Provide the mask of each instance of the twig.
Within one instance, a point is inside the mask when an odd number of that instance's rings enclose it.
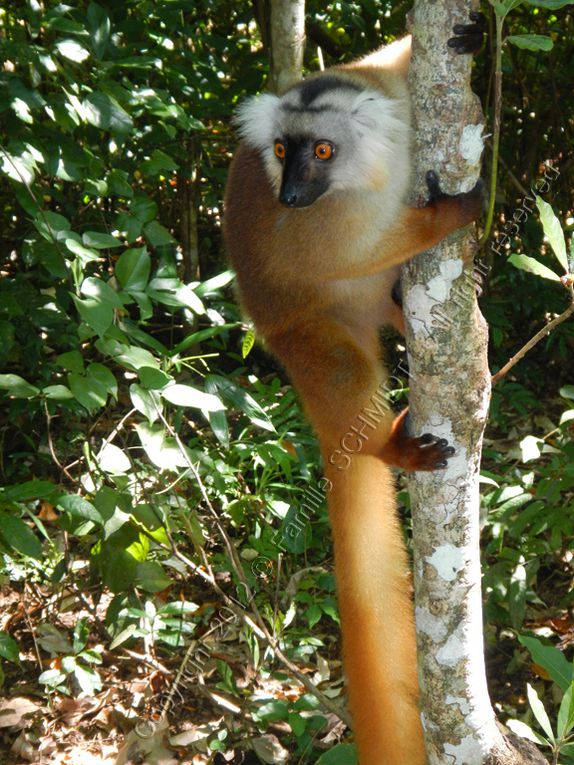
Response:
[[[492,147],[492,161],[490,185],[489,205],[484,230],[479,242],[479,247],[482,247],[488,239],[493,222],[497,183],[500,138],[502,103],[502,27],[504,18],[495,13],[496,30],[495,71],[494,113]]]
[[[519,361],[525,356],[527,352],[552,331],[560,324],[570,317],[574,312],[574,300],[569,307],[561,314],[544,327],[525,344],[491,379],[493,385],[500,379]]]

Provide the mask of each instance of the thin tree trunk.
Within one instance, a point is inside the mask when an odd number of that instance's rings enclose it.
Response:
[[[271,0],[271,56],[270,81],[271,91],[281,94],[301,78],[305,40],[305,0]]]
[[[487,329],[476,303],[472,262],[477,243],[471,228],[454,234],[431,252],[421,255],[403,269],[403,292],[411,382],[410,402],[413,432],[431,432],[447,439],[457,451],[444,472],[415,475],[409,482],[413,515],[414,541],[414,573],[422,716],[430,765],[502,765],[547,761],[535,750],[516,748],[497,725],[488,694],[484,667],[479,544],[479,503],[478,484],[482,435],[490,398],[490,378],[487,361]],[[482,114],[478,100],[470,91],[471,56],[456,54],[446,46],[454,23],[468,23],[469,5],[461,0],[416,0],[412,15],[413,60],[409,77],[414,111],[415,169],[415,200],[421,202],[426,195],[424,176],[431,169],[438,173],[444,192],[453,193],[470,189],[478,178],[482,145]]]

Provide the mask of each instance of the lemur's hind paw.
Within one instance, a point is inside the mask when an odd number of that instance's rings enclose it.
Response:
[[[410,471],[432,471],[447,468],[448,459],[454,455],[455,450],[445,439],[426,433],[418,437],[411,436],[408,431],[408,407],[398,415],[393,424],[390,437],[380,453],[382,460],[388,464]]]
[[[482,45],[484,32],[486,31],[486,18],[482,13],[475,11],[471,11],[469,17],[472,23],[470,24],[456,24],[453,28],[454,36],[447,41],[447,45],[459,54],[474,54],[478,52]]]

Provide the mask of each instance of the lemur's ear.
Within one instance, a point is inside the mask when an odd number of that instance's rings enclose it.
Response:
[[[238,108],[232,120],[241,138],[254,148],[263,149],[268,148],[271,141],[278,137],[271,134],[276,121],[275,117],[280,101],[278,97],[272,94],[265,93],[245,100]]]

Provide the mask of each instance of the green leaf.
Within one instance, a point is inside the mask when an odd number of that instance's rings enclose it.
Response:
[[[20,502],[28,502],[32,500],[43,499],[49,498],[54,492],[58,490],[56,486],[49,481],[43,480],[31,480],[23,483],[7,486],[3,491],[4,498],[9,501]]]
[[[574,685],[571,684],[564,695],[560,705],[557,721],[557,736],[559,740],[566,738],[570,733],[574,727]]]
[[[574,385],[566,385],[562,387],[561,388],[559,392],[562,397],[569,399],[574,399]]]
[[[151,268],[151,260],[149,255],[144,247],[140,248],[129,249],[122,253],[115,266],[115,274],[121,287],[128,292],[134,291],[143,292],[148,284]]]
[[[217,411],[225,409],[225,406],[217,396],[203,392],[189,385],[173,383],[161,391],[161,396],[171,403],[179,406],[196,408],[206,412]]]
[[[144,161],[141,165],[141,173],[152,175],[157,175],[161,174],[165,175],[170,174],[179,167],[179,164],[170,156],[159,149],[154,149],[151,155],[150,159]]]
[[[109,234],[91,231],[87,231],[82,236],[82,240],[85,246],[95,248],[96,250],[117,248],[123,246],[123,243],[115,237]]]
[[[502,0],[502,2],[498,2],[495,0],[491,0],[494,9],[496,13],[499,17],[503,18],[512,10],[516,8],[521,5],[523,0]]]
[[[82,299],[72,294],[72,298],[82,320],[101,337],[103,336],[113,323],[114,315],[114,310],[112,305],[97,299]]]
[[[83,375],[78,375],[74,373],[70,373],[68,377],[68,383],[74,397],[83,406],[89,411],[93,411],[98,409],[104,407],[107,401],[107,390],[101,386],[98,382]]]
[[[544,8],[548,10],[558,10],[568,5],[572,5],[572,0],[526,0],[527,4],[537,7]]]
[[[32,398],[40,393],[39,389],[29,383],[18,375],[9,373],[7,374],[0,374],[0,390],[6,390],[9,396],[18,399],[22,398],[27,399]]]
[[[65,241],[70,235],[71,224],[63,215],[49,211],[41,211],[34,220],[33,224],[37,231],[49,242],[58,241]]]
[[[66,675],[58,669],[52,669],[44,672],[38,677],[38,681],[42,684],[47,686],[51,688],[56,688],[66,681]]]
[[[560,278],[556,273],[533,258],[525,255],[513,254],[508,259],[509,262],[517,268],[531,273],[549,280],[560,282]]]
[[[87,369],[87,376],[92,381],[100,386],[106,393],[110,394],[113,398],[117,398],[117,382],[115,377],[109,368],[102,364],[95,362],[89,365]]]
[[[78,257],[83,266],[84,265],[92,261],[99,260],[101,256],[95,249],[87,248],[74,239],[68,238],[64,240],[65,246],[70,252]]]
[[[150,424],[157,420],[163,407],[160,395],[155,391],[147,389],[133,382],[129,389],[131,400],[134,407],[147,418]]]
[[[98,59],[103,58],[105,52],[110,38],[111,28],[110,20],[106,10],[96,3],[91,2],[88,7],[87,15],[88,27],[90,34],[90,39],[93,51]]]
[[[6,632],[0,632],[0,657],[17,664],[20,664],[19,655],[19,647],[15,640]]]
[[[256,400],[247,392],[227,378],[217,375],[208,375],[205,382],[206,390],[209,393],[222,396],[236,408],[245,413],[252,423],[270,432],[275,432],[275,428],[269,417]]]
[[[530,706],[535,717],[549,739],[553,744],[555,741],[554,735],[548,715],[543,704],[540,700],[536,691],[530,684],[527,684],[527,694]]]
[[[544,643],[538,639],[531,636],[518,635],[518,639],[521,644],[526,647],[535,663],[543,667],[554,681],[565,691],[570,687],[572,680],[572,666],[566,659],[563,653],[553,646]]]
[[[19,518],[5,513],[0,513],[0,534],[4,541],[8,546],[24,555],[24,556],[38,560],[42,560],[42,545],[31,529]]]
[[[515,567],[512,573],[510,584],[508,590],[509,609],[512,625],[516,629],[521,627],[524,619],[526,604],[526,571],[525,567],[522,563],[518,563]]]
[[[154,220],[158,214],[158,207],[156,202],[138,193],[134,198],[130,205],[130,212],[136,219],[142,223],[148,223]]]
[[[160,563],[153,561],[145,561],[137,564],[136,568],[134,584],[144,590],[153,593],[162,591],[173,584],[172,580],[168,577]]]
[[[133,197],[133,190],[128,180],[128,176],[127,172],[114,167],[106,177],[107,185],[108,183],[109,193],[121,197],[129,198]]]
[[[42,393],[47,399],[52,400],[68,400],[74,398],[73,394],[69,388],[64,385],[57,384],[55,385],[49,385],[42,389]]]
[[[552,248],[557,259],[562,267],[564,273],[568,273],[568,260],[564,235],[561,225],[551,206],[540,197],[536,196],[536,203],[540,213],[540,217],[544,232]]]
[[[173,378],[158,368],[146,366],[144,365],[139,368],[138,373],[142,384],[145,388],[158,390],[163,388],[171,382],[173,382]]]
[[[254,346],[256,337],[254,329],[248,329],[245,334],[242,344],[242,358],[245,359],[249,354]]]
[[[115,356],[116,361],[129,369],[140,370],[140,380],[141,378],[141,367],[158,369],[159,365],[158,361],[147,349],[134,346],[125,346],[125,350],[121,353]]]
[[[175,241],[168,230],[157,221],[155,220],[144,225],[143,230],[144,235],[151,246],[156,247],[172,244]]]
[[[316,765],[357,765],[358,761],[358,757],[356,747],[354,744],[338,744],[330,749],[319,757],[316,762]]]
[[[241,323],[238,322],[234,323],[229,323],[208,327],[188,335],[179,343],[173,348],[173,354],[181,354],[189,348],[202,343],[206,340],[220,335],[225,333],[230,329],[239,327]],[[199,289],[195,290],[196,294],[199,292]]]
[[[534,51],[542,50],[545,51],[550,51],[553,47],[553,42],[551,38],[546,36],[534,34],[525,34],[521,35],[511,35],[506,38],[507,41],[519,48]]]
[[[83,355],[78,351],[74,350],[59,354],[56,359],[56,363],[66,369],[73,372],[80,373],[84,371]]]
[[[133,127],[133,123],[130,116],[119,104],[116,100],[101,92],[93,92],[87,96],[82,105],[85,118],[87,122],[103,130],[109,130],[122,136],[131,132]]]
[[[229,434],[229,428],[227,418],[225,411],[213,411],[208,413],[208,418],[212,431],[220,443],[226,448],[228,448],[230,443]]]
[[[63,494],[54,499],[54,504],[63,511],[67,512],[71,515],[82,519],[91,521],[99,525],[103,525],[103,518],[99,512],[92,503],[77,495]]]

